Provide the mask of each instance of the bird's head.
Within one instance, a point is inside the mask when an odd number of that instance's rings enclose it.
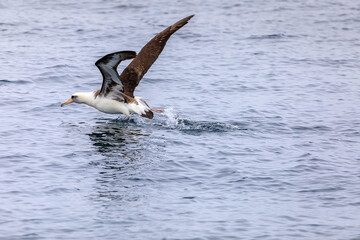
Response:
[[[61,107],[65,106],[66,105],[74,102],[75,103],[84,103],[89,104],[92,98],[92,92],[88,93],[89,92],[81,92],[77,93],[74,93],[69,99],[62,103],[61,102]]]

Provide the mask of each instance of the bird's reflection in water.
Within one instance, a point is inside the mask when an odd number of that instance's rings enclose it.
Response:
[[[140,143],[145,138],[149,137],[150,133],[146,132],[134,123],[134,121],[111,120],[109,121],[99,122],[93,127],[92,131],[89,135],[90,139],[93,143],[97,150],[99,152],[104,155],[111,156],[111,155],[126,158],[131,158],[130,154],[134,151],[142,149]]]
[[[99,169],[99,175],[97,179],[95,188],[97,193],[95,197],[97,201],[112,200],[129,202],[138,200],[143,193],[136,191],[147,182],[142,180],[142,170],[149,166],[157,158],[158,146],[150,138],[151,134],[151,130],[145,129],[138,125],[132,120],[128,121],[122,120],[102,120],[94,126],[89,136],[95,149],[102,157],[98,160],[89,163]]]

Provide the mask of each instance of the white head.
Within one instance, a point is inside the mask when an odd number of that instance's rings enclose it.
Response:
[[[62,107],[68,104],[73,102],[76,103],[84,103],[89,105],[94,100],[94,96],[93,92],[80,92],[72,94],[72,95],[69,99],[62,103],[61,106]]]

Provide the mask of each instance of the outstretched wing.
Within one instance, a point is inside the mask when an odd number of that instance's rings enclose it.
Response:
[[[156,60],[162,51],[166,43],[170,36],[187,23],[194,15],[191,15],[181,20],[170,26],[158,34],[143,47],[139,53],[135,58],[124,70],[120,75],[120,79],[123,85],[124,92],[127,96],[134,97],[134,91],[137,86],[142,78],[146,73],[151,66]]]
[[[99,69],[103,77],[103,81],[101,89],[99,93],[100,96],[108,96],[111,92],[111,97],[116,100],[124,101],[123,95],[120,93],[123,93],[123,85],[119,78],[119,75],[117,71],[117,68],[120,62],[127,59],[131,59],[136,57],[136,52],[132,51],[120,51],[122,52],[117,52],[109,54],[105,56],[98,60],[95,64]]]

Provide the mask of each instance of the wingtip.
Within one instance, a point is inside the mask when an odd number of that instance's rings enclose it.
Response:
[[[186,17],[180,20],[179,22],[183,22],[187,23],[189,20],[195,16],[195,14],[193,14],[191,15]]]
[[[137,55],[138,54],[134,51],[123,51],[120,53],[124,53],[127,55],[123,57],[126,57],[126,59],[131,59],[136,57]]]
[[[196,15],[194,14],[192,15],[191,15],[180,20],[169,27],[171,34],[175,32],[182,27],[187,24],[190,19]]]
[[[119,62],[121,61],[135,58],[137,55],[135,51],[120,51],[112,53],[106,55],[95,62],[95,65],[98,66],[102,63],[107,63],[114,55],[118,55],[120,57]]]

